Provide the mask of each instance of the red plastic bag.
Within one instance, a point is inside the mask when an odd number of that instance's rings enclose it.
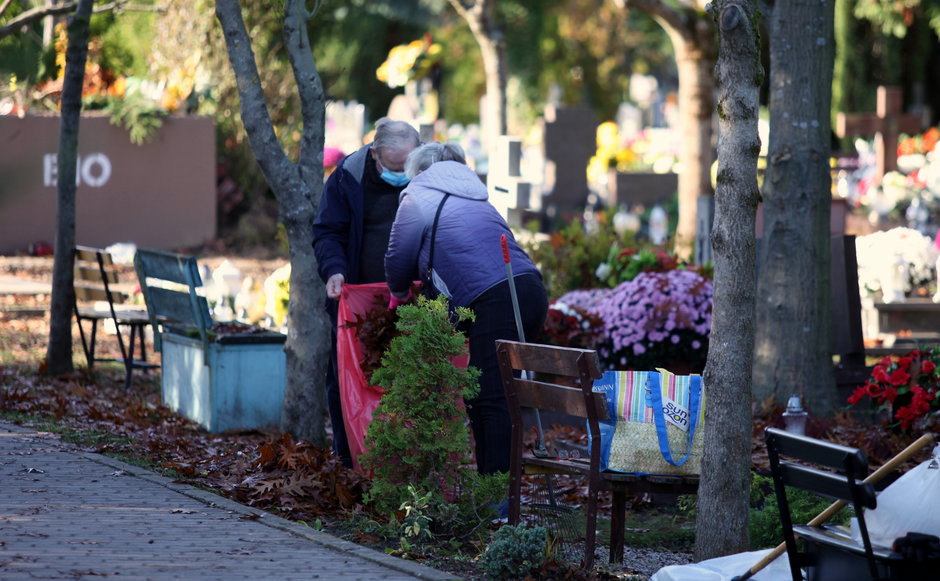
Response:
[[[337,349],[338,377],[342,410],[349,448],[355,469],[360,469],[358,458],[365,450],[365,436],[375,410],[378,406],[384,391],[380,386],[369,385],[361,366],[363,347],[357,335],[357,329],[346,325],[356,322],[356,315],[365,315],[378,304],[387,304],[391,295],[385,282],[359,285],[343,284],[338,307]],[[452,358],[452,363],[458,367],[467,367],[469,358],[469,349],[465,354]]]
[[[346,326],[356,321],[356,315],[364,315],[375,307],[377,297],[387,304],[390,294],[386,283],[373,283],[361,285],[343,284],[338,309],[337,348],[338,377],[345,429],[355,469],[359,468],[358,457],[365,451],[364,440],[373,412],[378,405],[383,392],[381,387],[369,385],[360,364],[363,350],[356,328]]]

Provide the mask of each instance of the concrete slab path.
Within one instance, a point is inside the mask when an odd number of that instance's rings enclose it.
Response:
[[[334,580],[448,580],[456,577],[415,563],[395,558],[237,503],[134,466],[62,443],[57,436],[0,420],[0,579],[11,581],[44,579],[97,580],[108,577],[123,580]]]

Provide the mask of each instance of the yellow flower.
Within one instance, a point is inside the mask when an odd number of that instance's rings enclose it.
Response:
[[[616,123],[612,121],[608,121],[599,125],[596,131],[596,136],[597,146],[599,150],[616,150],[619,146],[619,129]]]
[[[419,79],[426,75],[439,60],[443,48],[438,44],[431,42],[430,35],[407,44],[395,46],[390,50],[386,59],[376,70],[376,78],[393,88],[404,86],[409,81]]]

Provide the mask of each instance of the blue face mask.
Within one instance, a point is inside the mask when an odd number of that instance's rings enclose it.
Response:
[[[404,186],[408,184],[410,180],[404,172],[394,172],[386,168],[385,167],[379,177],[391,186],[398,187]]]

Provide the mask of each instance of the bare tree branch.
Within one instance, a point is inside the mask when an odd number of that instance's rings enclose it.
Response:
[[[9,6],[11,4],[12,0],[5,0],[1,6],[0,4],[0,16],[2,16]]]
[[[679,7],[665,3],[661,0],[614,0],[614,4],[621,9],[634,9],[639,10],[651,16],[660,23],[667,32],[671,30],[680,34],[692,23],[698,20],[694,15],[697,8],[693,3],[681,2]]]
[[[313,19],[319,10],[322,5],[322,0],[313,0],[313,7],[309,11],[306,7],[306,2],[303,3],[302,7],[304,11],[304,19],[308,21]]]
[[[73,13],[78,3],[74,1],[62,4],[32,8],[18,15],[0,27],[0,39],[13,34],[22,29],[46,17]],[[116,0],[111,2],[95,7],[93,13],[132,11],[160,11],[158,7],[143,5],[131,5],[125,0]],[[6,0],[4,4],[0,9],[0,16],[6,10],[11,0]]]
[[[325,101],[324,90],[311,49],[304,18],[291,18],[289,12],[294,9],[301,10],[304,17],[310,14],[302,0],[290,0],[287,5],[288,12],[284,21],[284,30],[285,46],[297,86],[304,121],[301,138],[298,162],[304,181],[312,179],[323,182],[323,166],[322,162],[325,120],[325,114],[322,105]],[[320,3],[318,0],[312,12],[316,11]],[[282,213],[290,209],[283,208]]]

